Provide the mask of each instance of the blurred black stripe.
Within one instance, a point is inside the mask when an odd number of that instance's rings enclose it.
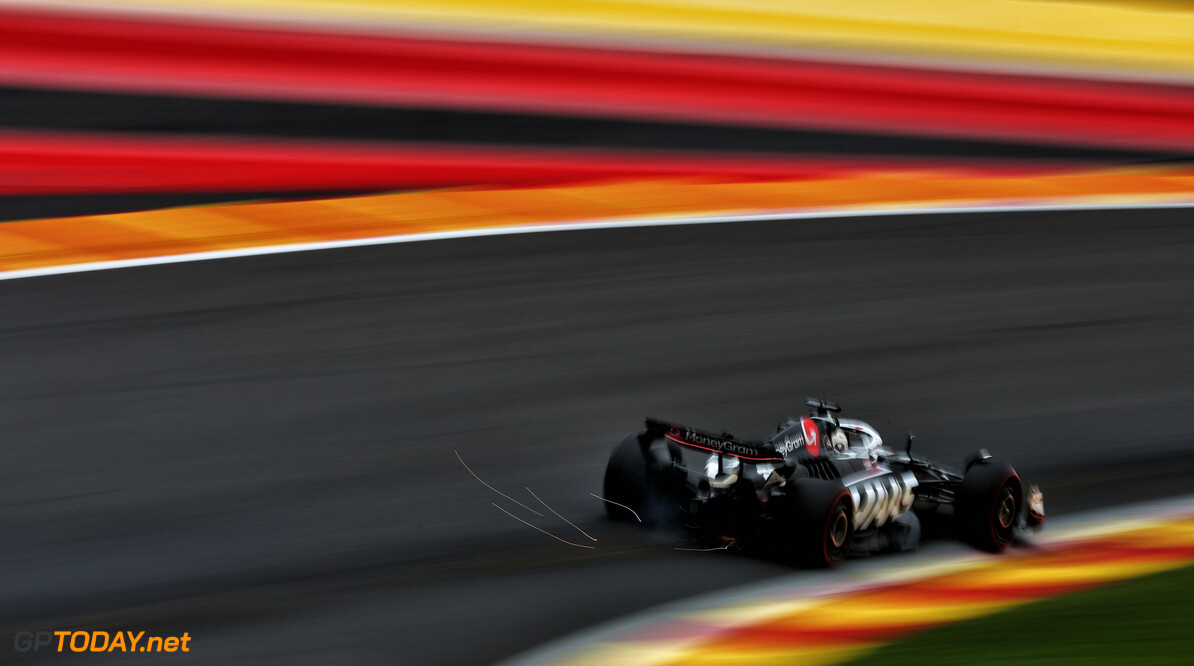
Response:
[[[121,94],[0,87],[0,128],[211,135],[250,135],[258,137],[404,141],[594,148],[621,148],[733,151],[782,154],[891,155],[1135,163],[1192,159],[1189,153],[1075,147],[1017,142],[1004,142],[700,124],[668,123],[587,117],[478,112],[449,109],[403,108]]]

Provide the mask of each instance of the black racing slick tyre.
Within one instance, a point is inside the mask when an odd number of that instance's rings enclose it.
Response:
[[[968,469],[957,492],[955,512],[960,533],[964,539],[980,549],[992,552],[1002,552],[1014,541],[1023,505],[1023,487],[1020,478],[1010,464],[990,460],[975,464]]]
[[[801,479],[793,482],[785,495],[774,497],[773,518],[775,522],[777,543],[783,556],[797,565],[815,568],[836,567],[844,561],[849,551],[854,532],[854,505],[849,491],[838,483],[817,479]]]
[[[646,519],[648,505],[652,503],[652,487],[648,461],[637,435],[631,434],[625,437],[615,449],[608,462],[604,479],[604,497],[607,514],[611,519],[642,522]]]

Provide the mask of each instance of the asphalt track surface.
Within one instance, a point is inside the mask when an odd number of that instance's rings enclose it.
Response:
[[[784,564],[741,555],[676,551],[683,541],[608,522],[598,499],[606,457],[619,438],[649,415],[758,438],[813,395],[834,399],[896,441],[915,428],[919,453],[952,463],[986,446],[1041,484],[1054,516],[1189,491],[1194,395],[1194,227],[1189,209],[1145,211],[953,214],[564,232],[442,241],[248,258],[0,282],[0,629],[0,659],[18,659],[11,637],[20,630],[146,629],[150,635],[192,635],[188,662],[486,664],[642,608],[791,572]],[[555,541],[493,508],[492,501],[570,541],[597,546],[583,550]],[[548,516],[537,518],[477,483],[455,452],[487,483]],[[541,508],[526,488],[599,540],[595,544]],[[126,655],[90,655],[87,663],[128,663]]]

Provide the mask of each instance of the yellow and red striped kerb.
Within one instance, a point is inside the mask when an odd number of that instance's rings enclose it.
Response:
[[[572,666],[615,663],[659,666],[787,663],[828,664],[848,660],[900,637],[943,624],[969,619],[1040,599],[1183,566],[1194,562],[1194,505],[1188,502],[1184,512],[1159,519],[1117,522],[1097,534],[1037,542],[1037,546],[1000,556],[972,558],[958,564],[936,565],[919,574],[893,576],[898,582],[875,582],[844,593],[802,598],[798,589],[789,589],[790,600],[774,596],[761,600],[751,600],[675,615],[627,632],[619,638],[591,644],[553,662]]]

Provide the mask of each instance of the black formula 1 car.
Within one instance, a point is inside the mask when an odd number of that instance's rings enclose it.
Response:
[[[886,449],[878,432],[864,421],[836,417],[841,408],[830,402],[809,398],[810,414],[781,423],[776,434],[766,441],[742,441],[727,433],[717,434],[647,418],[645,431],[625,437],[610,457],[604,480],[606,507],[611,518],[681,526],[707,544],[774,550],[784,559],[805,566],[837,566],[849,555],[905,550],[919,546],[923,522],[945,530],[982,549],[997,553],[1044,522],[1043,495],[1035,485],[1027,485],[1010,465],[993,458],[985,449],[970,457],[960,471],[911,456],[912,434],[902,454]]]

